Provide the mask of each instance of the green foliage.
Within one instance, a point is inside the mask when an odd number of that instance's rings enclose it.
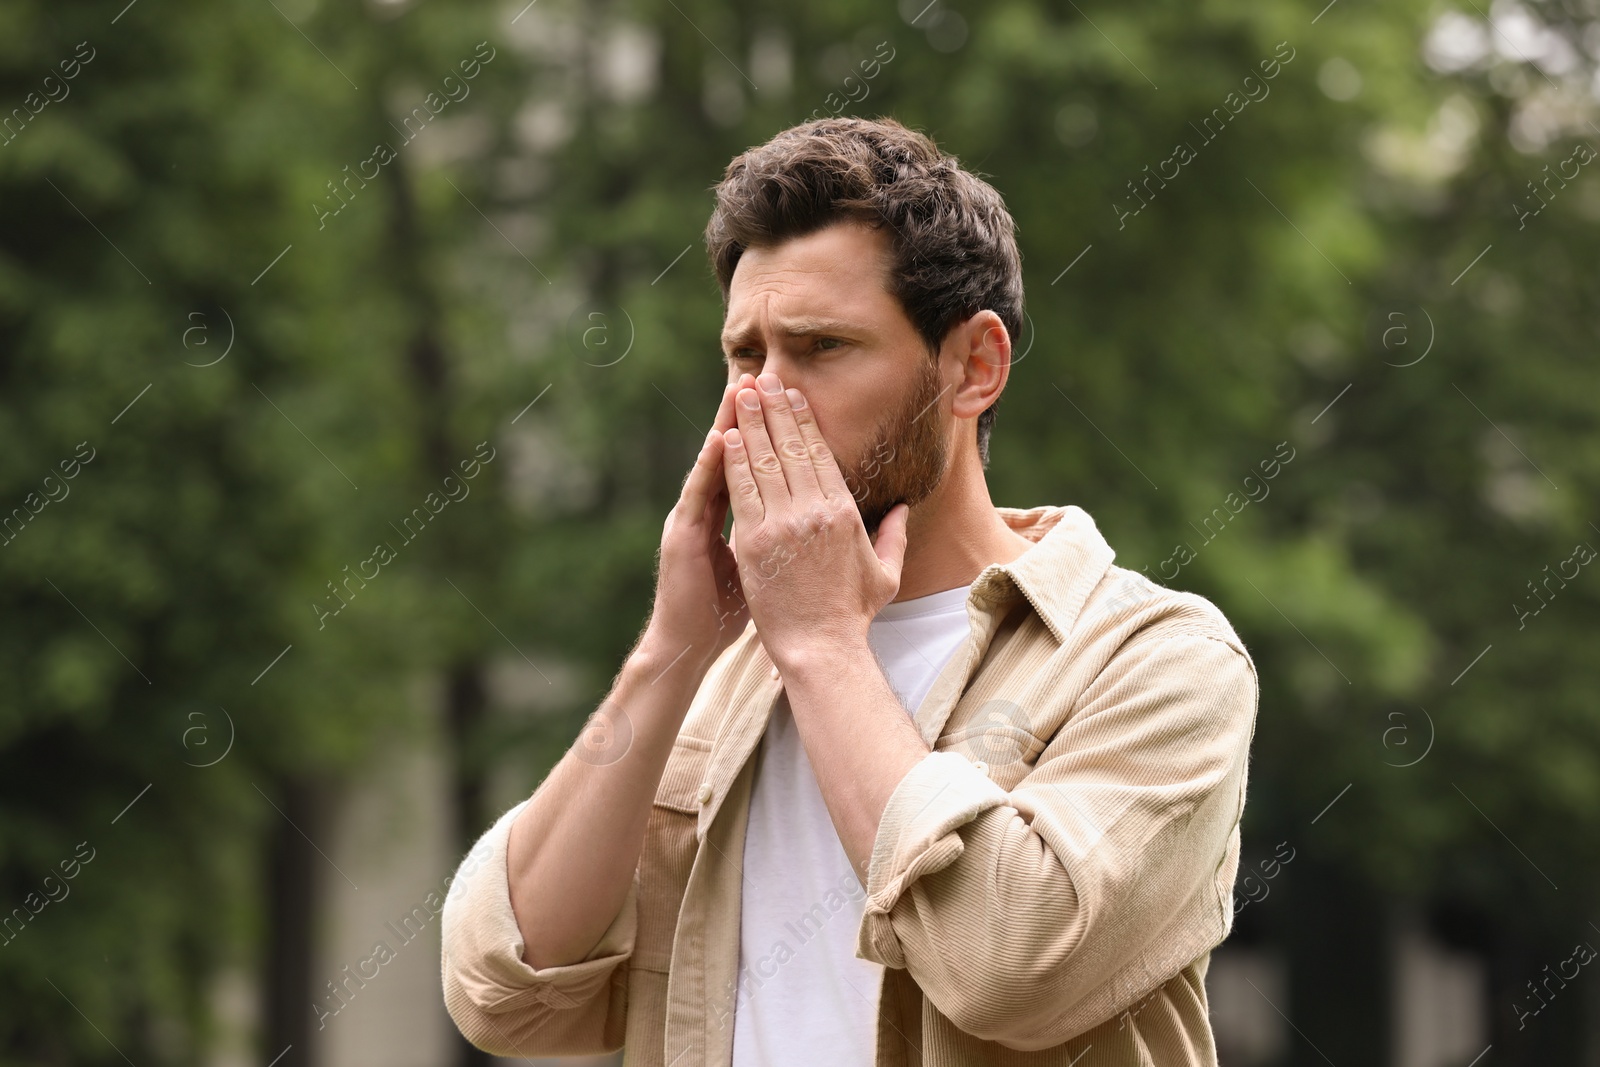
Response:
[[[404,669],[441,663],[468,610],[430,570],[437,560],[487,560],[474,543],[495,529],[493,489],[453,506],[335,618],[321,620],[311,606],[381,541],[439,482],[418,426],[435,416],[462,421],[465,447],[492,436],[492,415],[464,389],[435,412],[414,383],[406,349],[419,329],[413,277],[449,246],[427,234],[396,250],[397,192],[374,181],[321,233],[309,204],[379,137],[395,138],[373,109],[404,78],[434,82],[480,41],[437,15],[384,26],[363,15],[326,13],[305,27],[362,87],[357,92],[273,7],[225,10],[190,4],[180,11],[137,5],[122,13],[12,5],[0,80],[9,107],[85,39],[96,54],[0,153],[0,183],[9,221],[0,248],[1,481],[8,511],[33,492],[58,494],[0,548],[7,626],[0,652],[10,684],[0,707],[0,889],[8,915],[84,840],[98,855],[0,950],[0,1001],[29,1009],[0,1013],[4,1062],[121,1062],[86,1016],[135,1059],[193,1063],[206,1030],[206,984],[219,965],[259,957],[261,838],[282,821],[272,806],[282,780],[338,780],[372,751],[379,736],[415,724]],[[462,234],[470,205],[449,204],[429,224]],[[92,458],[68,481],[58,467],[82,441]]]

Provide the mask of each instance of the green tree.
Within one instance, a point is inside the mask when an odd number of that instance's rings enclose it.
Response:
[[[0,707],[0,888],[18,920],[0,951],[0,1000],[29,1010],[0,1012],[0,1058],[26,1063],[197,1062],[211,1038],[208,984],[224,963],[260,968],[268,999],[262,1049],[295,1045],[282,1064],[305,1063],[311,1014],[310,944],[316,885],[337,875],[313,850],[327,800],[384,736],[419,726],[408,682],[434,671],[444,676],[453,738],[468,752],[483,647],[499,640],[443,578],[471,588],[496,567],[500,461],[456,504],[441,483],[507,420],[500,338],[469,327],[477,300],[446,268],[466,248],[479,257],[481,216],[440,181],[417,179],[425,159],[474,122],[501,122],[514,97],[513,59],[483,60],[484,10],[325,12],[293,7],[82,10],[23,3],[6,8],[0,92],[25,109],[0,147],[0,182],[9,220],[0,242],[1,484],[14,521],[0,550],[9,686]],[[81,841],[92,851],[59,900],[38,907]],[[458,796],[471,803],[477,771],[462,758]],[[393,147],[374,178],[371,163],[378,141]],[[374,544],[395,546],[373,578]],[[473,343],[471,368],[455,345]]]

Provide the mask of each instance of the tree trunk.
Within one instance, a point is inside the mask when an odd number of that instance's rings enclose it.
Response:
[[[314,787],[303,781],[279,782],[270,795],[285,817],[272,812],[267,843],[268,896],[264,969],[263,1064],[275,1062],[274,1067],[313,1067],[312,1038],[318,992],[312,988],[313,941],[320,860],[306,838],[317,839],[321,826],[321,804]]]

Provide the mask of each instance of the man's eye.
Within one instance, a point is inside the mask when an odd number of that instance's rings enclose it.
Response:
[[[837,338],[824,337],[817,340],[817,347],[827,350],[837,347],[843,346],[845,342]]]

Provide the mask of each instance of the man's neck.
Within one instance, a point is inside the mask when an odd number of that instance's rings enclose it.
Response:
[[[1035,543],[1011,529],[995,510],[975,454],[954,461],[943,484],[931,497],[911,509],[908,524],[908,544],[896,603],[971,584],[988,565],[1014,561]]]

